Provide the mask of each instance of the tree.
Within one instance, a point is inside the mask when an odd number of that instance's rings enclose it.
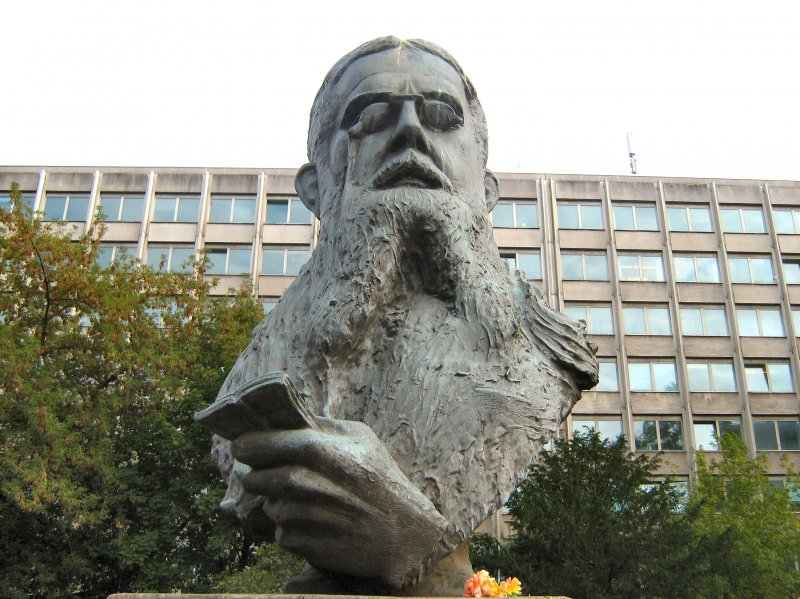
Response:
[[[508,503],[514,533],[507,550],[514,561],[503,574],[519,577],[529,593],[567,595],[576,599],[602,597],[689,597],[692,567],[689,525],[681,511],[682,493],[667,484],[650,484],[660,459],[640,455],[634,458],[627,453],[624,438],[612,444],[594,435],[577,435],[570,441],[555,441],[555,451],[543,454],[543,460],[533,467],[528,477],[512,495]]]
[[[12,210],[0,210],[0,526],[0,585],[9,597],[106,596],[113,591],[202,589],[219,572],[236,567],[250,544],[217,509],[222,493],[218,472],[209,457],[210,435],[192,421],[191,414],[209,404],[262,312],[245,288],[218,302],[211,299],[202,261],[194,265],[190,274],[161,273],[124,257],[103,269],[96,262],[103,225],[96,222],[74,242],[65,227],[43,222],[20,201],[18,189],[13,187]]]
[[[300,558],[280,548],[276,544],[265,543],[255,547],[252,556],[252,563],[238,571],[230,573],[220,578],[214,585],[214,591],[224,593],[245,593],[282,594],[288,582],[302,573],[305,562]]]
[[[797,597],[800,593],[800,576],[796,564],[800,554],[800,521],[794,513],[787,487],[773,485],[769,482],[764,458],[753,459],[748,457],[745,445],[736,435],[728,434],[720,439],[721,459],[708,461],[703,454],[697,454],[697,480],[692,492],[689,511],[695,515],[694,528],[706,567],[706,574],[699,579],[703,583],[699,594],[704,597],[737,598],[753,597],[772,598]],[[789,485],[797,485],[796,480],[790,474]]]

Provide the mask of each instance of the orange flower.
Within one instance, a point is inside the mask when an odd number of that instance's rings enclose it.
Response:
[[[488,571],[482,570],[477,572],[466,581],[464,589],[464,597],[496,597],[501,595],[500,587],[493,577],[489,576]]]
[[[513,577],[504,579],[499,583],[499,587],[504,597],[505,596],[517,596],[521,594],[522,586],[520,582],[517,578]]]

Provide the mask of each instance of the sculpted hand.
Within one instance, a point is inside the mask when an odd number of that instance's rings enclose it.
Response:
[[[324,431],[306,429],[247,433],[236,439],[232,445],[234,458],[254,468],[242,481],[249,492],[265,496],[264,511],[275,523],[277,544],[305,558],[313,566],[365,578],[378,578],[393,587],[399,588],[414,581],[448,551],[442,539],[447,523],[430,502],[408,479],[370,428],[359,422],[317,418]]]

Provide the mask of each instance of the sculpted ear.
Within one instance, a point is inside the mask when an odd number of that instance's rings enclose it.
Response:
[[[316,166],[312,163],[307,163],[300,168],[297,173],[295,179],[295,188],[300,198],[304,204],[314,215],[318,220],[320,213],[320,198],[317,171]]]
[[[485,173],[484,183],[487,208],[487,213],[491,212],[495,206],[499,198],[499,184],[497,178],[488,168]]]

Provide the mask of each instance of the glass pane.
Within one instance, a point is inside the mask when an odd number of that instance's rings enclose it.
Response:
[[[591,307],[589,309],[591,324],[591,333],[599,335],[609,335],[613,334],[613,326],[611,308],[609,307]]]
[[[688,231],[689,229],[687,213],[685,208],[668,208],[667,212],[668,214],[669,227],[670,231]]]
[[[76,197],[72,195],[69,199],[65,221],[74,222],[78,222],[85,221],[87,216],[89,204],[89,198],[81,196]]]
[[[643,256],[641,259],[643,280],[648,281],[665,281],[662,260],[660,256]]]
[[[526,203],[518,203],[516,206],[516,228],[536,228],[538,223],[537,215],[536,204]]]
[[[716,436],[715,422],[696,422],[693,424],[693,428],[695,443],[695,449],[701,451],[716,451],[718,448],[718,444]]]
[[[618,384],[616,364],[615,362],[599,362],[599,384],[593,389],[596,391],[618,391]]]
[[[701,313],[700,309],[681,308],[680,310],[681,328],[682,334],[686,336],[701,336],[704,334],[702,324]]]
[[[673,260],[675,271],[676,280],[679,282],[696,282],[696,277],[694,259],[691,257],[684,257],[676,256]]]
[[[658,451],[658,444],[656,424],[656,420],[646,420],[644,421],[634,421],[634,427],[635,447],[637,451]]]
[[[653,390],[651,378],[650,363],[629,363],[628,367],[631,391],[651,391]]]
[[[620,273],[620,279],[624,281],[637,281],[641,279],[641,274],[639,264],[639,258],[636,256],[618,256],[619,269]]]
[[[739,421],[725,420],[721,420],[717,422],[719,427],[719,432],[720,438],[728,434],[733,434],[737,436],[741,439],[742,437],[741,428],[741,424]]]
[[[558,212],[559,228],[568,229],[575,229],[579,228],[578,210],[578,206],[574,205],[558,205]]]
[[[518,255],[519,263],[519,268],[525,275],[528,280],[537,280],[541,279],[541,273],[540,258],[538,253],[524,253],[520,252]]]
[[[696,261],[698,277],[698,282],[711,282],[716,283],[720,282],[719,271],[716,257],[698,257]]]
[[[767,366],[770,384],[770,390],[773,392],[792,392],[793,388],[789,365],[787,364],[769,364]]]
[[[267,204],[266,222],[269,224],[284,224],[288,222],[288,211],[289,201],[282,201],[270,200]]]
[[[762,335],[770,337],[783,337],[785,336],[780,312],[776,310],[760,310],[759,313],[761,325]]]
[[[712,231],[710,213],[708,208],[689,208],[689,215],[691,227],[691,230],[697,232],[708,232]]]
[[[510,273],[515,273],[517,269],[517,265],[516,254],[501,254],[501,258],[506,264],[508,268]]]
[[[251,252],[250,248],[229,249],[229,263],[227,272],[234,275],[243,274],[247,274],[250,272],[251,264]]]
[[[562,254],[561,258],[563,279],[568,280],[583,280],[583,269],[582,256],[574,254]]]
[[[777,421],[778,433],[780,440],[781,449],[786,450],[800,450],[800,429],[796,420],[790,421]]]
[[[684,450],[684,443],[682,433],[682,423],[678,420],[664,420],[659,422],[659,430],[662,450]]]
[[[588,435],[592,434],[595,430],[595,420],[573,420],[573,435]]]
[[[233,200],[228,198],[224,199],[216,199],[212,198],[211,203],[209,219],[209,222],[216,223],[229,223],[231,219],[231,207]]]
[[[767,374],[765,365],[757,365],[753,366],[745,366],[745,377],[747,389],[748,392],[767,392],[768,390]]]
[[[622,426],[620,420],[598,420],[597,425],[598,432],[602,440],[608,440],[611,442],[615,442],[622,434]]]
[[[784,276],[787,284],[800,284],[800,263],[796,262],[783,262],[782,266],[783,268]]]
[[[673,363],[653,363],[653,372],[655,384],[655,390],[669,392],[677,391],[677,384],[675,366]]]
[[[594,280],[607,281],[608,279],[607,264],[606,255],[585,255],[587,280]]]
[[[750,266],[753,279],[753,283],[764,284],[772,284],[774,281],[774,276],[771,259],[767,258],[751,258],[750,261],[751,262]]]
[[[576,320],[582,320],[588,322],[587,312],[587,308],[583,306],[566,306],[565,309],[565,314],[572,318]]]
[[[48,196],[46,199],[45,208],[43,216],[43,220],[48,221],[63,220],[67,199],[65,196]]]
[[[145,201],[143,197],[125,197],[122,210],[121,220],[125,222],[141,222],[143,218]]]
[[[198,218],[199,208],[200,203],[199,198],[180,198],[176,222],[197,222]]]
[[[762,421],[758,420],[753,420],[753,427],[756,449],[764,451],[777,450],[778,446],[775,430],[775,423],[771,420]]]
[[[727,336],[728,334],[726,318],[724,309],[707,309],[709,308],[703,310],[703,315],[705,322],[706,334],[714,336]]]
[[[494,227],[505,228],[513,227],[513,205],[510,203],[497,203],[492,213],[492,221]]]
[[[284,273],[284,259],[285,251],[281,249],[277,249],[273,250],[263,250],[262,270],[262,274],[269,275],[279,275]]]
[[[664,308],[648,308],[646,311],[647,321],[649,334],[654,335],[671,335],[671,330],[670,321],[668,309]]]
[[[742,228],[739,210],[737,209],[721,209],[720,213],[723,232],[730,232],[735,233],[742,232]]]
[[[739,334],[742,336],[759,336],[758,320],[756,310],[748,309],[738,309],[736,313],[737,315],[737,322],[739,329]]]
[[[190,262],[194,257],[194,248],[172,248],[172,256],[170,266],[170,270],[173,272],[191,272],[192,268]]]
[[[633,211],[633,206],[615,206],[613,209],[614,225],[616,230],[635,230],[634,222]]]
[[[255,222],[256,200],[248,198],[238,198],[235,200],[234,207],[233,222],[249,224]]]
[[[792,310],[792,319],[795,331],[795,335],[800,336],[800,310]]]
[[[762,212],[760,209],[742,209],[742,217],[744,232],[749,233],[765,233],[765,227]]]
[[[307,262],[309,254],[308,250],[287,250],[287,260],[286,275],[297,275],[303,265]]]
[[[113,258],[114,249],[112,245],[112,247],[101,247],[98,249],[95,262],[99,266],[102,268],[106,268],[111,265]]]
[[[645,317],[643,308],[624,308],[623,313],[625,325],[625,335],[646,335],[646,329]]]
[[[155,270],[168,270],[169,250],[168,248],[148,247],[147,265]],[[163,268],[161,265],[163,260]]]
[[[710,363],[710,368],[713,385],[714,390],[720,392],[732,392],[736,391],[736,383],[735,381],[733,365],[729,363]]]
[[[750,273],[748,261],[747,259],[737,258],[729,258],[728,261],[731,279],[731,283],[750,283]]]
[[[602,212],[600,205],[580,205],[581,215],[581,223],[583,229],[603,229]]]
[[[118,221],[122,204],[122,198],[118,196],[102,196],[101,198],[100,209],[105,216],[108,222]]]
[[[172,222],[174,219],[175,210],[177,199],[175,198],[156,198],[155,207],[153,217],[153,222]]]
[[[792,211],[788,210],[775,210],[773,214],[776,232],[779,234],[794,234],[795,230]]]
[[[649,231],[658,231],[658,225],[656,211],[655,207],[650,207],[640,206],[636,208],[636,226],[638,230]]]
[[[690,391],[695,392],[706,392],[711,390],[710,378],[709,376],[708,365],[704,363],[699,363],[691,364],[687,364],[688,383]]]
[[[262,299],[261,302],[262,308],[265,315],[269,314],[273,309],[277,306],[278,300],[274,299]]]
[[[214,249],[207,252],[208,261],[207,272],[209,274],[225,274],[226,270],[227,250],[223,249]]]
[[[301,200],[292,200],[291,203],[290,224],[310,224],[312,219],[312,213],[306,207]]]

